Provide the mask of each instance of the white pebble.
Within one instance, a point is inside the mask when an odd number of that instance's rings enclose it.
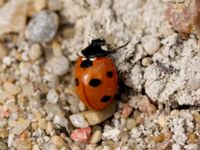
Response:
[[[84,128],[89,126],[88,122],[86,121],[82,114],[74,114],[69,117],[71,121],[74,126],[80,128]]]
[[[3,64],[8,65],[6,66],[10,66],[12,62],[12,61],[11,57],[7,56],[3,57]]]
[[[61,56],[56,56],[58,57],[53,57],[49,62],[47,65],[47,70],[53,74],[57,76],[59,76],[63,75],[68,71],[69,67],[69,63],[67,59],[65,58],[67,57]]]
[[[32,61],[34,61],[38,59],[38,57],[39,59],[42,54],[41,46],[38,44],[33,44],[30,49],[29,52],[29,56]]]
[[[152,55],[159,49],[160,45],[160,40],[159,39],[155,37],[150,35],[145,35],[147,36],[144,36],[141,40],[143,46],[146,52],[150,55]]]
[[[58,95],[56,91],[53,89],[52,89],[48,91],[47,96],[47,100],[51,103],[57,103],[58,99]]]
[[[119,136],[121,132],[119,129],[115,128],[116,129],[112,129],[104,132],[103,134],[103,138],[106,139],[111,139],[115,141],[118,141],[119,137]]]
[[[68,131],[68,121],[65,117],[58,115],[57,114],[54,118],[53,123],[56,124],[61,125],[59,126],[65,127]]]

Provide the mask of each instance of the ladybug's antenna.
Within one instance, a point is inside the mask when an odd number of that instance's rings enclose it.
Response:
[[[116,53],[117,50],[118,52],[118,50],[123,48],[127,46],[130,42],[129,40],[128,42],[123,45],[120,46],[116,48],[111,50],[112,51],[108,51],[109,55],[110,54]]]

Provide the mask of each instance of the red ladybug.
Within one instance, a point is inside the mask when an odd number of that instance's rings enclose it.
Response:
[[[81,51],[83,56],[79,57],[75,65],[75,76],[76,92],[80,99],[85,105],[91,109],[96,110],[100,110],[104,108],[111,103],[117,89],[117,73],[115,69],[115,67],[111,59],[107,57],[110,53],[110,51],[102,50],[102,46],[106,45],[106,41],[102,39],[94,39],[96,40],[92,40],[91,44],[87,47]]]

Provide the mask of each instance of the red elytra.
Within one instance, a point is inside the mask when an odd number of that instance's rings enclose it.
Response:
[[[95,57],[95,60],[94,60],[89,63],[93,63],[88,67],[81,67],[84,61],[84,57],[80,57],[76,62],[75,69],[75,76],[76,90],[77,94],[82,102],[89,108],[95,110],[100,110],[104,108],[111,103],[117,89],[117,73],[115,69],[115,67],[111,59],[106,57]]]
[[[103,39],[94,39],[96,40],[92,40],[91,44],[87,47],[81,51],[81,52],[83,56],[80,56],[77,60],[75,66],[75,76],[76,92],[82,102],[89,108],[97,111],[102,109],[104,108],[111,103],[113,99],[117,89],[117,73],[115,69],[115,67],[112,61],[108,56],[111,52],[112,51],[107,51],[102,49],[102,46],[106,45],[106,41]]]

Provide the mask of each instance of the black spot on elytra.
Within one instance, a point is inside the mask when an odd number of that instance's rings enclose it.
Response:
[[[79,82],[78,78],[75,78],[75,85],[78,86],[79,86]]]
[[[93,62],[89,59],[85,59],[87,60],[83,60],[81,63],[80,67],[83,68],[87,68],[92,66],[93,64]]]
[[[112,71],[108,71],[107,73],[107,77],[112,78],[113,74],[113,72]]]
[[[97,79],[91,79],[89,83],[90,86],[95,87],[99,86],[101,84],[101,80]]]
[[[111,96],[108,96],[106,95],[102,97],[101,102],[105,103],[109,101],[111,98]]]

